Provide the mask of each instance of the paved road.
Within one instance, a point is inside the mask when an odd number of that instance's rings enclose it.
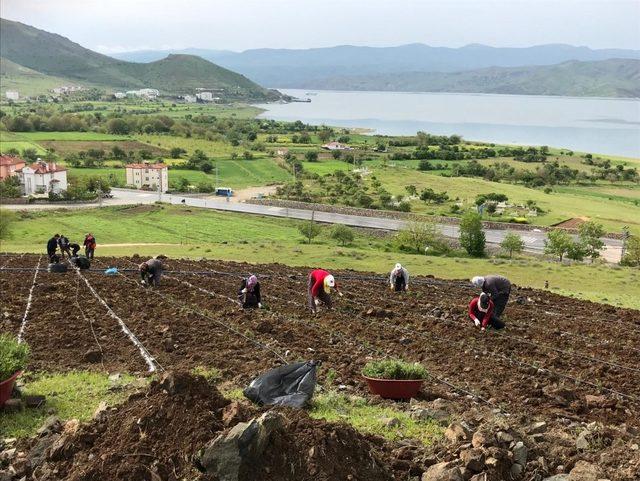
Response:
[[[150,204],[159,200],[172,204],[260,215],[308,220],[313,219],[319,222],[336,224],[336,223],[359,227],[397,231],[406,226],[407,221],[378,217],[370,217],[278,207],[231,202],[227,202],[224,198],[205,198],[199,197],[152,193],[125,189],[113,189],[114,198],[104,200],[102,205]],[[540,253],[544,250],[545,231],[518,231],[525,244],[525,251]],[[616,239],[603,239],[605,246],[603,257],[610,262],[619,262],[621,254],[622,242]],[[89,204],[65,205],[40,204],[5,206],[14,209],[47,209],[64,207],[69,208],[86,208],[97,207],[99,203]],[[485,229],[487,244],[498,245],[510,230],[499,229]],[[458,225],[439,224],[438,228],[445,237],[456,239],[460,236]]]

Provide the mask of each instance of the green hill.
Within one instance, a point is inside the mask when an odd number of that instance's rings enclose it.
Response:
[[[609,59],[590,62],[570,61],[555,65],[545,66],[512,67],[508,68],[496,67],[452,73],[434,72],[407,72],[377,75],[343,76],[306,82],[302,87],[307,88],[345,90],[398,91],[481,93],[607,97],[640,97],[640,59]]]
[[[0,56],[18,65],[44,74],[117,89],[155,88],[166,94],[177,94],[194,93],[195,88],[216,89],[224,89],[223,97],[260,100],[277,99],[280,95],[276,92],[265,89],[241,75],[218,66],[198,57],[187,55],[172,55],[156,62],[145,64],[121,61],[89,50],[59,35],[51,33],[17,22],[0,18]],[[15,68],[11,66],[11,71],[15,72]]]

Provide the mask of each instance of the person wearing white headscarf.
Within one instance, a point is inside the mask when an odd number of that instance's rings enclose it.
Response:
[[[252,308],[262,308],[260,288],[260,284],[256,275],[251,275],[248,277],[243,279],[238,294],[238,299],[243,309]]]
[[[409,285],[409,274],[406,268],[405,268],[399,263],[397,263],[390,273],[389,282],[391,290],[397,292],[408,291]]]

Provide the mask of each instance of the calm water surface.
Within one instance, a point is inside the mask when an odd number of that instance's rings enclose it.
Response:
[[[634,157],[640,157],[640,100],[479,94],[315,91],[280,89],[284,93],[301,98],[311,98],[311,103],[268,104],[259,106],[268,110],[260,117],[281,120],[301,120],[307,123],[369,128],[375,133],[393,135],[411,135],[420,130],[439,135],[459,134],[468,140],[479,140],[498,143],[540,145],[562,147],[579,151]]]

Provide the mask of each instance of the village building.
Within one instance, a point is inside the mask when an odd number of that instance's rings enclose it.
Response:
[[[322,148],[328,150],[332,151],[337,150],[353,150],[353,148],[345,144],[338,142],[333,141],[326,144],[322,145]]]
[[[166,164],[159,163],[153,164],[147,162],[142,163],[130,164],[125,166],[126,172],[126,183],[139,189],[150,190],[165,192],[168,190],[168,168]]]
[[[278,148],[276,151],[276,155],[280,157],[284,157],[289,153],[289,149],[285,148]]]
[[[21,187],[24,195],[46,194],[51,192],[57,194],[67,190],[67,172],[65,168],[59,166],[53,162],[48,163],[39,159],[36,163],[24,167],[16,171],[20,178]]]
[[[6,91],[5,94],[6,99],[9,100],[13,100],[15,101],[20,99],[20,96],[18,91]]]
[[[113,94],[116,99],[123,99],[127,97],[127,94],[124,92],[116,92]]]
[[[7,155],[0,155],[0,180],[4,180],[4,179],[14,175],[17,175],[16,172],[26,166],[26,162],[24,160],[18,157]]]
[[[200,100],[207,102],[211,102],[215,99],[212,92],[205,91],[196,94],[196,97]]]
[[[186,103],[196,103],[197,101],[197,97],[194,95],[186,94],[188,95],[184,95],[183,98]]]

